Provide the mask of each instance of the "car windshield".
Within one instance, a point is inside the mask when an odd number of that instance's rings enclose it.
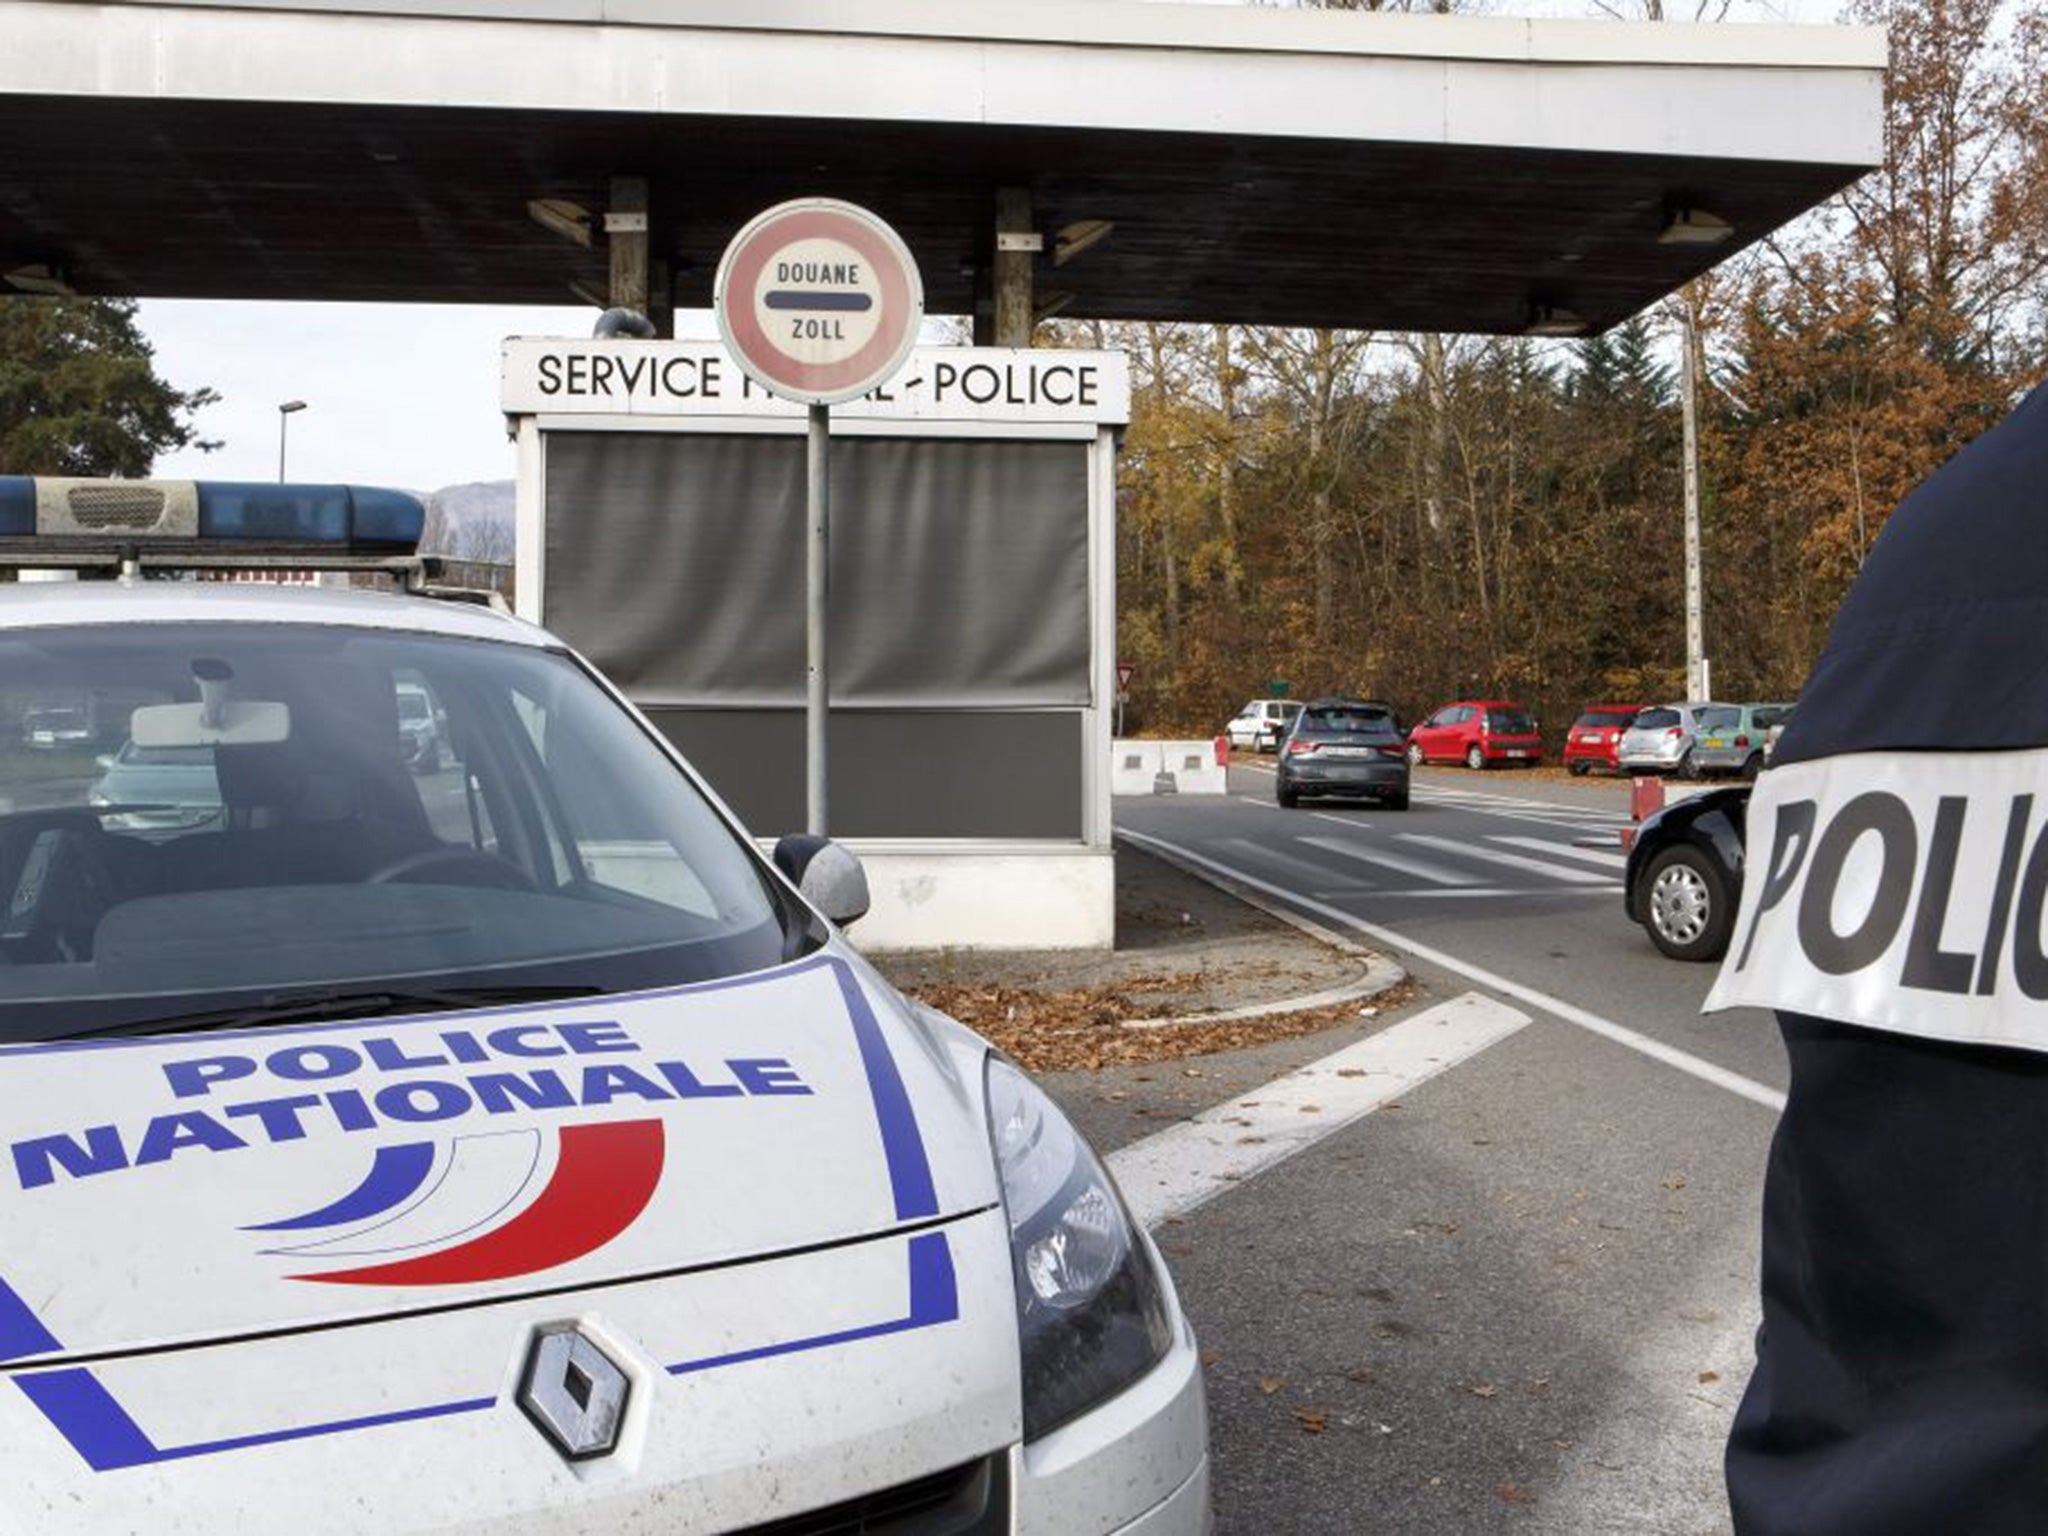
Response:
[[[1636,717],[1634,728],[1644,730],[1669,728],[1681,724],[1681,718],[1677,711],[1666,708],[1651,708],[1643,711]]]
[[[1301,735],[1357,735],[1395,739],[1397,735],[1391,713],[1384,709],[1356,706],[1322,706],[1308,708],[1302,715],[1295,730]]]
[[[0,751],[0,1039],[45,1039],[317,994],[614,991],[705,980],[767,967],[818,942],[816,928],[635,719],[565,653],[520,645],[313,625],[134,625],[16,631],[0,636],[0,711],[20,723],[46,710],[50,693],[87,701],[92,738],[55,749]],[[425,762],[407,749],[399,720],[411,697],[444,737],[440,753]]]
[[[1637,717],[1634,711],[1598,710],[1588,710],[1582,714],[1575,723],[1575,728],[1594,729],[1626,727]]]
[[[1492,709],[1487,711],[1485,728],[1492,733],[1507,735],[1523,735],[1534,734],[1535,728],[1532,718],[1526,711],[1518,709]]]

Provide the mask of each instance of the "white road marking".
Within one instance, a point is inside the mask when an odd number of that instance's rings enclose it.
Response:
[[[1333,880],[1342,880],[1346,871],[1290,855],[1277,849],[1246,839],[1226,839],[1218,843],[1219,849],[1230,849],[1241,857],[1248,854],[1257,860],[1287,868],[1300,877],[1325,886]],[[1356,894],[1369,894],[1372,888],[1364,884],[1351,887]]]
[[[1617,871],[1626,869],[1627,860],[1624,854],[1558,844],[1546,839],[1504,834],[1488,834],[1489,841],[1512,845],[1548,854],[1600,865]]]
[[[1412,842],[1511,868],[1574,884],[1606,884],[1604,878],[1581,869],[1560,866],[1544,861],[1427,834],[1398,834],[1403,841]]]
[[[1629,818],[1626,809],[1621,807],[1610,809],[1596,805],[1490,793],[1418,782],[1412,788],[1413,794],[1449,803],[1499,811],[1538,811],[1551,814],[1624,822]]]
[[[1120,837],[1301,907],[1396,950],[1442,968],[1734,1094],[1777,1112],[1784,1110],[1784,1093],[1607,1019],[1554,996],[1512,980],[1321,901],[1293,892],[1171,842],[1125,829],[1117,832]]]
[[[1366,864],[1382,866],[1397,872],[1445,886],[1470,886],[1478,883],[1478,877],[1430,861],[1405,856],[1376,846],[1367,848],[1337,838],[1312,836],[1296,840]]]
[[[1514,822],[1578,834],[1613,834],[1628,823],[1599,817],[1579,817],[1567,811],[1548,813],[1507,809],[1474,801],[1448,800],[1422,795],[1415,802],[1426,809],[1446,809],[1501,818]]]
[[[1530,1016],[1476,993],[1468,993],[1397,1024],[1197,1116],[1115,1151],[1106,1159],[1135,1217],[1148,1227],[1193,1210],[1238,1183],[1288,1159],[1527,1025]]]
[[[1464,798],[1443,797],[1417,793],[1414,797],[1427,806],[1576,829],[1617,827],[1628,824],[1627,819],[1597,812],[1579,812],[1567,807],[1537,806],[1520,807],[1480,797]]]

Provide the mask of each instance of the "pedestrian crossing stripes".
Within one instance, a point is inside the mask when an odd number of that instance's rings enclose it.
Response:
[[[1619,872],[1626,869],[1627,858],[1622,852],[1560,845],[1545,839],[1504,834],[1493,837],[1493,841],[1600,866]]]
[[[1618,811],[1595,806],[1580,806],[1430,785],[1417,784],[1411,789],[1412,798],[1428,803],[1461,809],[1513,816],[1516,820],[1532,820],[1561,825],[1605,829],[1626,825],[1628,817]]]
[[[1586,884],[1608,884],[1607,878],[1579,868],[1567,867],[1469,842],[1464,843],[1430,834],[1400,834],[1401,841],[1460,854],[1467,857],[1569,883]]]
[[[1491,832],[1466,838],[1392,830],[1403,818],[1391,817],[1368,822],[1325,815],[1319,819],[1350,830],[1350,835],[1289,830],[1280,836],[1221,838],[1212,846],[1235,862],[1255,864],[1322,899],[1368,896],[1385,899],[1454,899],[1609,896],[1620,891],[1625,859],[1619,852],[1574,847],[1558,839]]]
[[[1304,837],[1298,841],[1351,859],[1413,876],[1428,882],[1452,886],[1477,884],[1480,877],[1463,873],[1442,864],[1403,855],[1379,846],[1370,846],[1333,837]]]

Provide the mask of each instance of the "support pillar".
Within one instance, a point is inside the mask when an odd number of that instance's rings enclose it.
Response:
[[[649,308],[649,190],[645,177],[616,176],[611,179],[609,201],[604,220],[610,264],[609,305],[628,308],[647,315]]]
[[[1030,191],[1022,188],[1002,188],[996,192],[995,251],[993,259],[993,345],[1026,349],[1030,346],[1034,323],[1034,263],[1043,241],[1034,228]]]

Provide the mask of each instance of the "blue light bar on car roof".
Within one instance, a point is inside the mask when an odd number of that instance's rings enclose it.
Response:
[[[30,536],[35,532],[36,512],[35,482],[32,478],[21,476],[0,476],[0,536]]]
[[[424,506],[417,498],[398,491],[340,485],[320,486],[219,482],[201,482],[197,484],[201,538],[251,540],[267,543],[308,542],[411,552],[418,543],[424,527]]]
[[[219,545],[222,552],[413,554],[423,531],[426,511],[418,498],[400,491],[341,485],[91,479],[0,476],[0,536],[135,545],[142,550],[173,543],[188,551],[196,546]]]

